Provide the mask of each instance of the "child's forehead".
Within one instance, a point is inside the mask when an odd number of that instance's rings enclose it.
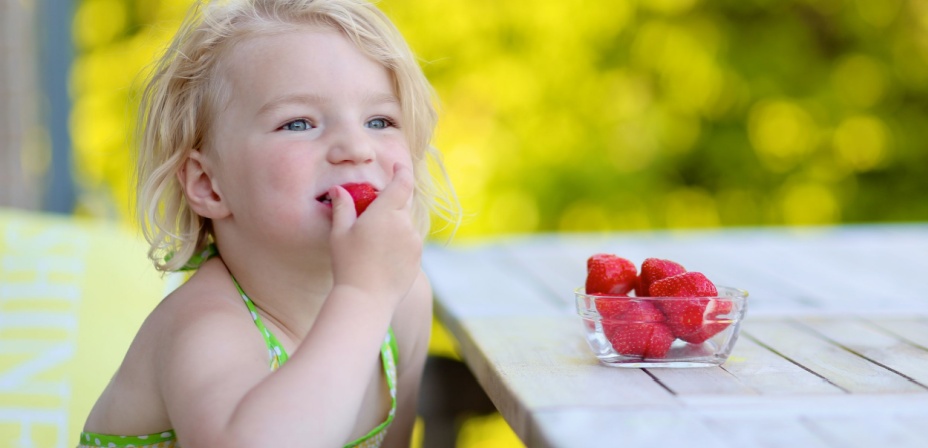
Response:
[[[307,27],[282,32],[258,34],[245,37],[236,42],[225,52],[224,63],[224,70],[243,75],[264,74],[268,71],[290,68],[309,69],[313,72],[322,71],[335,72],[324,67],[338,68],[343,65],[353,65],[366,72],[390,72],[386,65],[371,58],[343,33],[334,29],[314,27]]]
[[[393,73],[381,63],[370,58],[342,33],[331,29],[308,28],[286,32],[251,36],[236,43],[227,53],[220,75],[230,84],[233,102],[250,107],[262,107],[269,99],[300,93],[321,96],[339,92],[360,97],[396,97]]]
[[[226,50],[223,58],[227,64],[233,65],[241,63],[248,66],[258,60],[266,62],[280,62],[305,55],[309,49],[311,54],[316,54],[323,50],[329,49],[333,52],[350,53],[360,51],[344,34],[337,30],[329,28],[307,27],[291,27],[276,31],[265,31],[248,33],[233,40]]]

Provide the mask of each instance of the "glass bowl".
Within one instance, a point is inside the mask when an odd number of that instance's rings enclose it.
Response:
[[[587,341],[592,351],[602,364],[621,367],[701,367],[716,366],[725,362],[737,340],[741,323],[745,315],[748,293],[744,290],[717,285],[718,295],[714,297],[644,297],[586,294],[583,287],[575,289],[577,311],[582,320]]]

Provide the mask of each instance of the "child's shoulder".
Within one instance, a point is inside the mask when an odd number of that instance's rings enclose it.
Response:
[[[238,296],[233,284],[223,286],[221,271],[212,273],[207,269],[199,272],[187,282],[169,295],[152,311],[136,334],[118,370],[88,419],[88,429],[94,432],[122,434],[138,432],[135,427],[152,434],[170,426],[162,395],[171,378],[195,378],[232,363],[238,372],[244,370],[236,363],[255,364],[254,371],[261,372],[261,367],[266,366],[266,352],[244,305],[234,301]],[[254,362],[241,353],[253,353]],[[152,406],[141,406],[145,411],[138,411],[143,402]]]
[[[207,262],[186,282],[165,298],[153,312],[146,323],[152,325],[162,344],[166,347],[178,347],[193,343],[202,346],[218,338],[226,341],[233,340],[253,340],[260,341],[246,307],[241,299],[228,272],[217,258]]]
[[[128,369],[136,371],[136,376],[150,376],[150,382],[163,392],[166,387],[175,387],[179,382],[204,382],[226,370],[259,374],[267,370],[267,352],[263,341],[221,260],[215,259],[207,262],[186,282],[162,300],[145,321],[136,336],[120,370]]]
[[[391,325],[401,351],[410,354],[427,349],[428,342],[431,329],[432,315],[432,291],[429,281],[421,270],[408,294],[400,304],[394,315]],[[410,359],[400,352],[400,362]]]

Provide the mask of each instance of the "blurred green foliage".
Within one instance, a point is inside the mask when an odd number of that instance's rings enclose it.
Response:
[[[464,236],[514,232],[575,231],[928,220],[928,150],[928,0],[573,0],[526,2],[518,0],[383,0],[377,4],[397,23],[418,55],[441,100],[442,112],[436,144],[442,150],[467,216],[458,234]],[[128,149],[140,73],[176,28],[190,0],[80,0],[75,19],[75,38],[79,52],[71,77],[74,102],[71,125],[82,190],[80,213],[128,217],[130,165]]]

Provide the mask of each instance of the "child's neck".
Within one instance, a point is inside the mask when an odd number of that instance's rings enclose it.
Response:
[[[238,253],[233,249],[220,247],[220,255],[228,270],[255,305],[266,324],[271,323],[282,331],[287,338],[297,343],[301,342],[313,325],[332,286],[331,265],[327,256],[311,257],[303,257],[302,265],[264,251]]]

